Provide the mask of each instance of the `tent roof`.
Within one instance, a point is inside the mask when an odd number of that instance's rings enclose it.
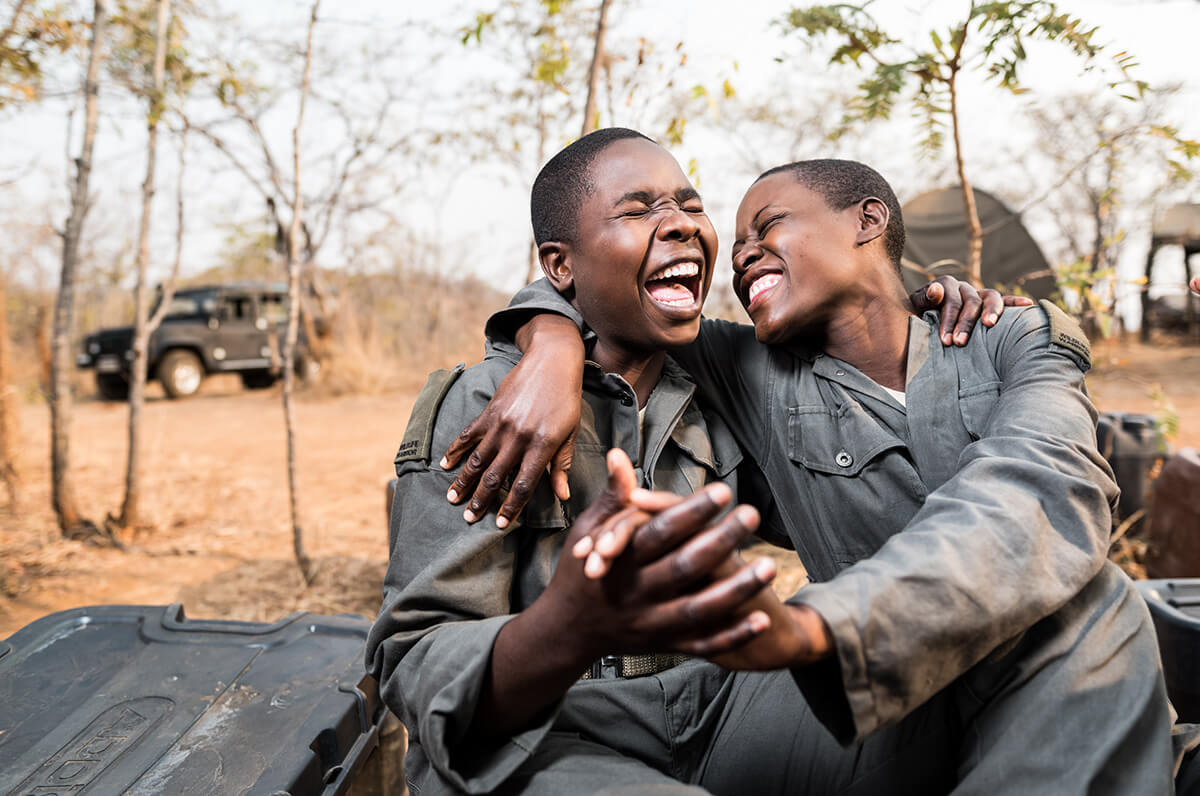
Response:
[[[1045,257],[1016,214],[990,193],[976,188],[975,199],[984,233],[982,265],[982,280],[987,287],[1002,284],[1009,287],[1017,285],[1034,298],[1047,298],[1056,288]],[[957,185],[921,194],[902,207],[907,235],[904,257],[925,268],[942,260],[954,260],[964,264],[967,258],[967,232],[963,211],[961,190]],[[959,275],[963,269],[952,267],[938,267],[932,272]]]
[[[1167,209],[1155,219],[1152,236],[1155,244],[1179,244],[1191,249],[1200,250],[1200,203],[1186,203],[1175,205]]]

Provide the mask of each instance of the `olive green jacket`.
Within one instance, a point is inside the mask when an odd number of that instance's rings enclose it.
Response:
[[[583,415],[569,480],[571,500],[559,502],[544,477],[517,521],[504,530],[497,529],[492,513],[471,526],[462,519],[463,507],[449,504],[445,496],[456,474],[439,468],[437,460],[465,425],[479,415],[520,354],[514,349],[494,345],[480,365],[433,373],[417,401],[395,462],[398,479],[391,510],[389,569],[385,578],[383,607],[367,641],[367,667],[379,681],[385,702],[399,715],[431,766],[457,789],[479,793],[491,791],[528,758],[554,723],[557,706],[536,724],[501,744],[464,743],[484,680],[494,640],[504,623],[534,602],[548,585],[572,519],[594,501],[607,484],[606,453],[612,446],[624,449],[635,466],[641,486],[687,494],[717,478],[736,486],[736,470],[743,457],[729,430],[714,416],[705,419],[694,397],[695,386],[681,369],[669,360],[647,404],[641,425],[633,389],[622,379],[590,363],[585,366]],[[420,782],[423,772],[408,772]],[[619,691],[622,681],[611,681]]]

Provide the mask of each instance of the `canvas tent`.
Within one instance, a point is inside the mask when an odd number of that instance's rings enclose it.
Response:
[[[1156,322],[1162,324],[1166,316],[1173,315],[1181,316],[1191,336],[1197,336],[1198,326],[1198,310],[1195,297],[1185,288],[1180,295],[1165,296],[1156,300],[1150,299],[1148,287],[1151,283],[1155,254],[1164,246],[1181,246],[1184,252],[1185,282],[1189,281],[1197,272],[1192,265],[1192,257],[1200,253],[1200,203],[1177,204],[1169,208],[1155,220],[1152,230],[1152,238],[1144,272],[1146,288],[1142,293],[1142,317],[1141,334],[1143,341],[1148,339],[1151,326]]]
[[[902,210],[907,233],[904,281],[911,291],[926,281],[925,272],[935,277],[946,273],[964,279],[967,254],[967,230],[960,187],[952,186],[922,194],[903,205]],[[1055,281],[1045,257],[1022,223],[1019,216],[986,191],[975,189],[976,203],[984,233],[981,276],[985,286],[1017,287],[1036,299],[1048,298],[1055,289]]]

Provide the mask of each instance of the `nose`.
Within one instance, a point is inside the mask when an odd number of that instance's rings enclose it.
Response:
[[[763,254],[762,250],[757,243],[747,242],[739,251],[733,255],[732,262],[734,272],[738,274],[743,274],[759,260]]]
[[[696,237],[700,232],[701,227],[698,221],[692,214],[678,207],[673,207],[666,211],[666,216],[658,227],[658,238],[665,240],[687,241]]]

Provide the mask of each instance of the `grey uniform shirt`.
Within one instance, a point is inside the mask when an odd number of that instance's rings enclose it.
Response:
[[[1116,484],[1094,441],[1096,413],[1085,392],[1083,376],[1090,363],[1085,342],[1073,333],[1070,320],[1050,308],[1009,309],[993,328],[978,327],[965,347],[942,347],[935,313],[911,319],[905,409],[854,366],[812,350],[758,344],[751,326],[705,319],[696,342],[672,354],[694,378],[706,402],[726,421],[746,453],[766,475],[778,514],[813,581],[791,600],[812,605],[828,624],[836,645],[836,664],[797,672],[797,680],[819,717],[840,739],[863,738],[878,727],[895,722],[1081,592],[1105,565]],[[489,337],[502,340],[531,311],[553,311],[583,321],[544,281],[526,288],[489,321]]]
[[[445,496],[455,476],[435,463],[463,426],[480,414],[520,354],[511,348],[492,346],[486,359],[475,367],[433,373],[416,404],[395,464],[399,479],[392,506],[389,567],[384,584],[384,602],[367,644],[367,667],[380,683],[385,702],[397,712],[430,765],[454,787],[471,792],[490,792],[528,758],[554,723],[557,706],[533,726],[500,744],[464,743],[486,675],[493,642],[504,624],[539,597],[549,582],[573,517],[592,503],[607,483],[605,456],[610,447],[621,447],[635,464],[641,485],[687,495],[716,477],[732,482],[742,457],[735,440],[718,418],[705,419],[693,397],[695,386],[678,366],[669,361],[640,418],[633,390],[620,376],[605,374],[593,363],[585,367],[583,413],[570,480],[571,500],[561,503],[543,478],[521,516],[505,530],[497,530],[493,514],[470,526],[462,518],[462,507],[449,504]],[[614,680],[610,688],[620,690],[624,681]]]

